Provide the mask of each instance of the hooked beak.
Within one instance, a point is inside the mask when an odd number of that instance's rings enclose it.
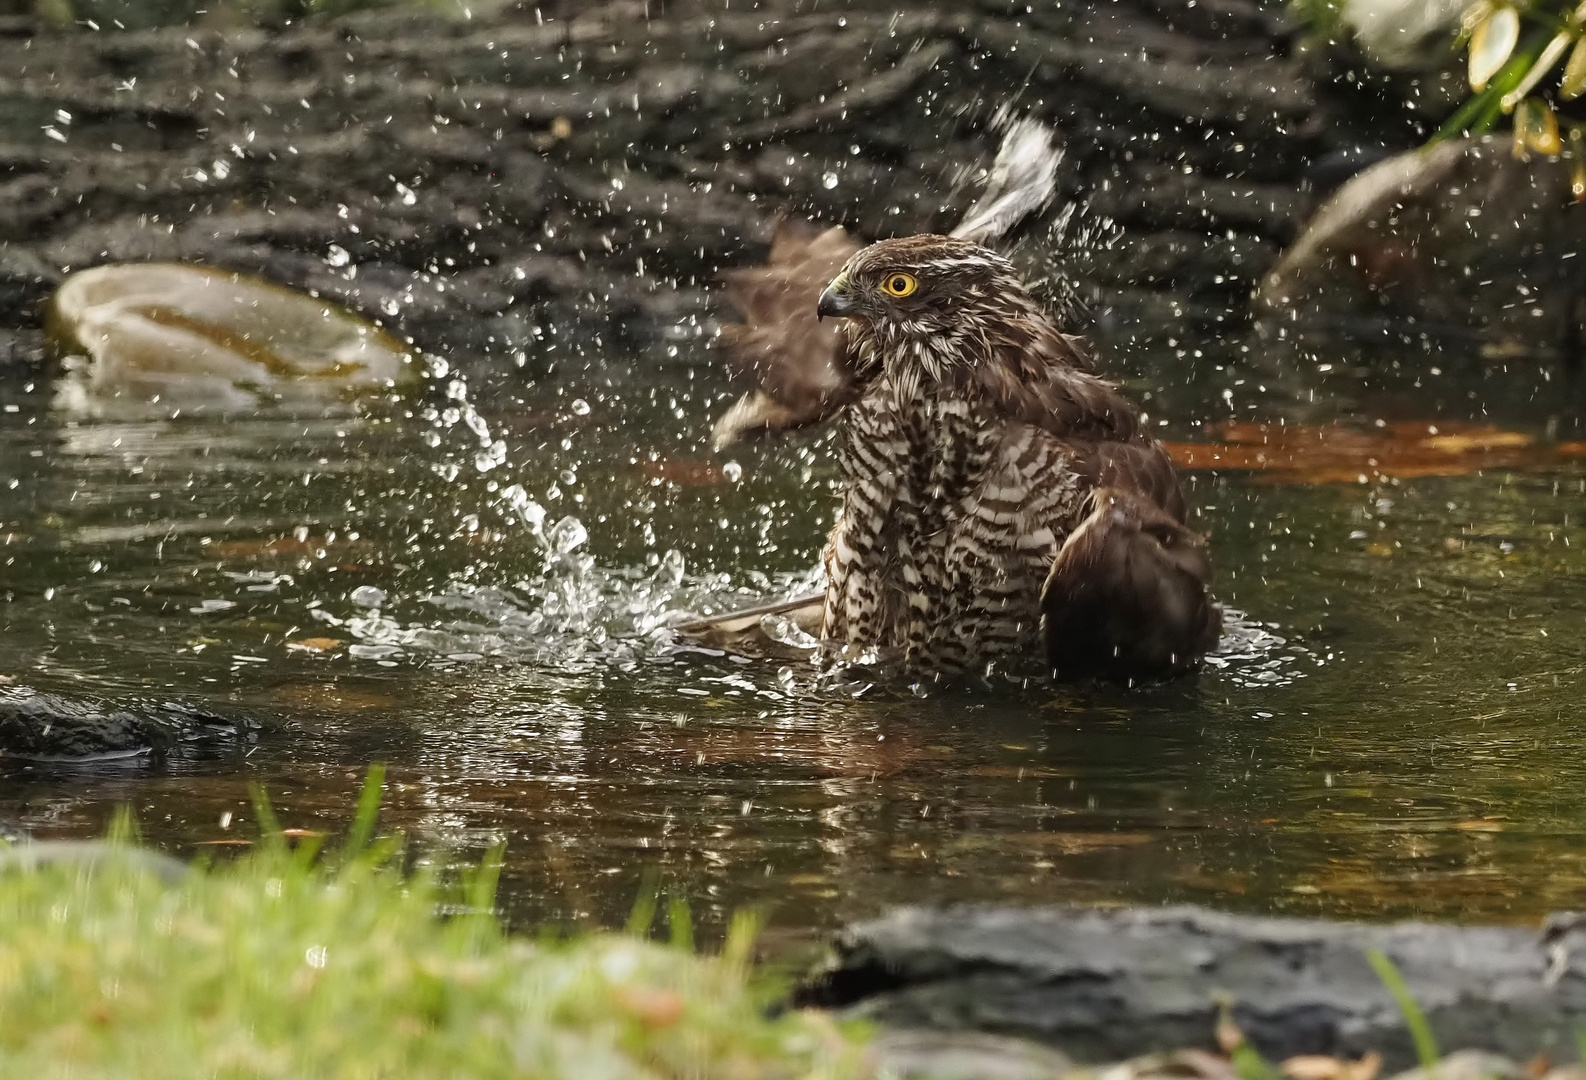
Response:
[[[841,318],[853,314],[855,310],[854,302],[847,293],[847,281],[845,276],[839,275],[820,295],[816,308],[818,320],[828,316]]]

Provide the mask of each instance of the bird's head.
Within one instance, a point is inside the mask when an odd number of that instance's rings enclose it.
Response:
[[[816,314],[856,320],[882,339],[911,339],[972,331],[978,316],[1002,314],[1009,303],[1023,301],[1026,293],[1011,264],[1002,256],[977,244],[947,236],[920,235],[877,242],[857,252],[819,296]]]

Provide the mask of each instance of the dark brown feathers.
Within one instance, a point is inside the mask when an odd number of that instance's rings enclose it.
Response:
[[[1096,674],[1119,678],[1168,675],[1189,670],[1218,642],[1222,614],[1206,593],[1211,570],[1202,539],[1166,510],[1138,492],[1102,487],[1091,492],[1084,521],[1069,535],[1053,564],[1042,591],[1043,633],[1048,659],[1059,678]]]

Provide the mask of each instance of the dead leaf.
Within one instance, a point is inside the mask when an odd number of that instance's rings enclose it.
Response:
[[[1324,1055],[1304,1055],[1289,1058],[1281,1063],[1280,1068],[1284,1075],[1294,1080],[1375,1080],[1383,1059],[1375,1052],[1370,1052],[1356,1062]]]
[[[312,637],[287,642],[287,648],[294,650],[321,653],[332,651],[343,644],[343,640],[329,637]]]
[[[1233,1019],[1231,1010],[1225,1002],[1220,1009],[1214,1032],[1217,1044],[1224,1054],[1231,1054],[1245,1042],[1245,1036],[1242,1030]]]
[[[279,831],[280,835],[292,839],[298,839],[314,837],[321,837],[325,834],[321,831],[301,828],[286,828]]]
[[[1586,457],[1586,442],[1540,443],[1531,435],[1460,421],[1403,421],[1365,429],[1343,424],[1291,425],[1230,421],[1208,429],[1219,441],[1165,443],[1176,464],[1188,470],[1256,471],[1274,483],[1365,483],[1383,479],[1464,475],[1485,469],[1541,467]]]

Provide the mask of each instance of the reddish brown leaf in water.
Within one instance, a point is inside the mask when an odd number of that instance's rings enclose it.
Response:
[[[1404,478],[1463,475],[1486,469],[1540,467],[1586,457],[1586,442],[1541,443],[1529,435],[1471,423],[1403,421],[1365,429],[1341,425],[1284,425],[1232,421],[1207,427],[1218,441],[1165,443],[1176,464],[1187,470],[1253,471],[1274,483],[1363,483],[1391,477]]]
[[[341,639],[326,637],[310,637],[287,642],[287,647],[292,650],[322,653],[332,651],[344,643]]]

